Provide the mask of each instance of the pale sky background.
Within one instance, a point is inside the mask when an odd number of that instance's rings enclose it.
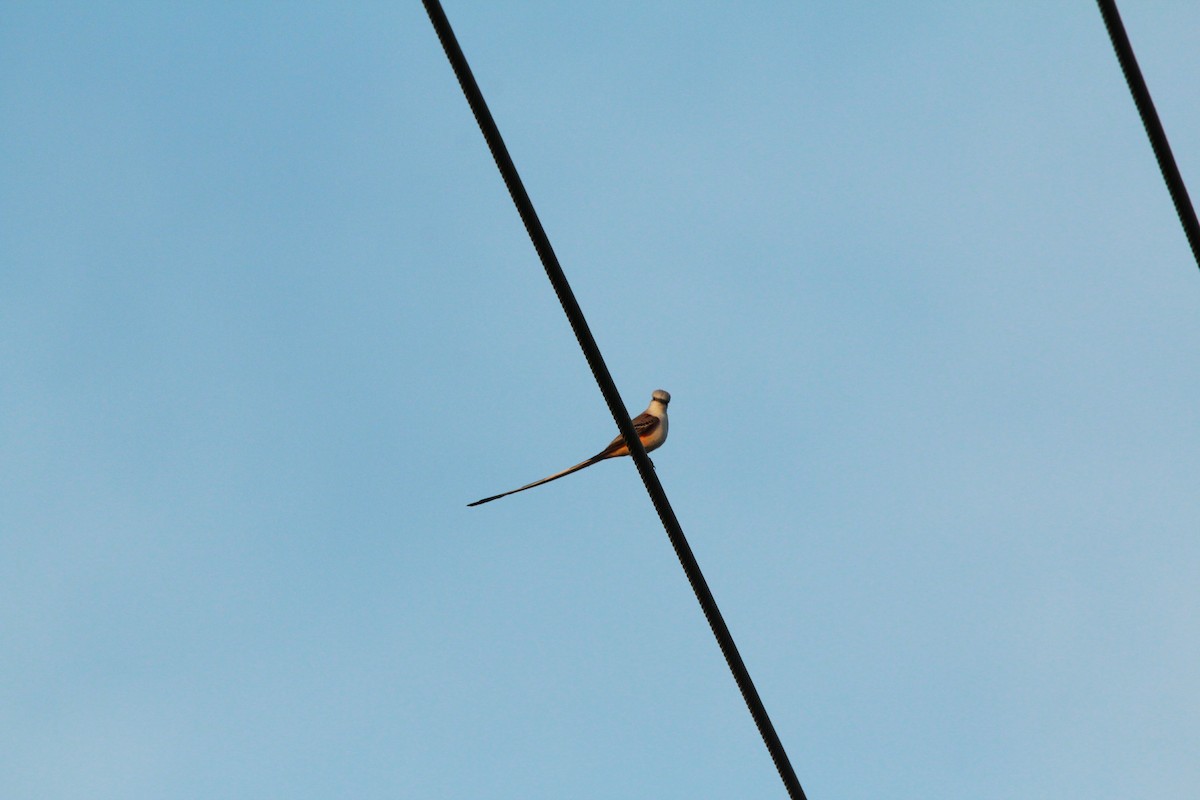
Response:
[[[0,16],[0,777],[5,800],[132,798],[780,798],[784,792],[629,460],[615,461],[480,509],[466,503],[546,475],[596,452],[616,431],[419,3],[87,3],[4,3]],[[670,440],[653,460],[810,798],[1193,798],[1200,781],[1200,279],[1093,2],[1019,3],[446,3],[449,15],[631,412],[660,387],[672,392]],[[1186,180],[1200,192],[1200,3],[1123,1],[1122,12]]]

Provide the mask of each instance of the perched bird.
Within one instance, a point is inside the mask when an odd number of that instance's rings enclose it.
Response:
[[[651,451],[661,446],[666,440],[668,431],[667,408],[670,401],[670,393],[660,389],[653,392],[651,401],[648,409],[632,420],[634,428],[646,451]],[[585,468],[606,459],[629,455],[629,451],[622,436],[617,436],[606,448],[594,456],[576,465],[557,473],[514,490],[479,500],[468,505],[473,507],[550,482]]]

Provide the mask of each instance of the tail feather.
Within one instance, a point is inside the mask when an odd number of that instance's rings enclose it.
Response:
[[[613,456],[607,448],[606,450],[578,464],[559,472],[534,482],[513,490],[479,500],[469,504],[468,507],[473,507],[545,484],[578,471]]]

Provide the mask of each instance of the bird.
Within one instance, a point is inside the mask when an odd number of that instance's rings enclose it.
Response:
[[[668,429],[667,408],[671,398],[667,391],[659,389],[654,391],[648,408],[632,420],[635,431],[647,452],[657,449],[666,441]],[[470,503],[468,507],[478,506],[555,480],[583,469],[606,459],[629,455],[629,450],[625,443],[623,436],[618,435],[606,448],[590,458],[569,468],[519,488]]]

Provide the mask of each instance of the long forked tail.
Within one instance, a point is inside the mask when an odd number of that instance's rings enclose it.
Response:
[[[470,503],[468,507],[476,506],[542,485],[578,471],[613,456],[612,447],[576,465],[542,479],[513,490]]]

